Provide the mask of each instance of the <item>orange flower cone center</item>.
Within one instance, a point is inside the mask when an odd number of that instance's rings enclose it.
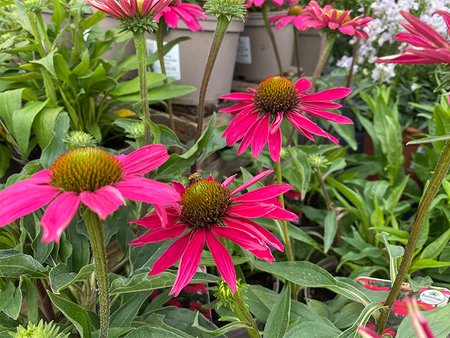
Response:
[[[300,6],[293,6],[291,7],[290,7],[288,11],[288,15],[293,16],[297,16],[301,15],[302,11],[303,13],[303,8]]]
[[[89,147],[75,149],[60,156],[50,168],[51,174],[51,185],[55,186],[63,191],[81,192],[86,191],[94,191],[104,186],[113,184],[121,180],[122,174],[122,166],[118,160],[106,152],[98,148]]]
[[[194,228],[208,228],[215,224],[221,224],[221,219],[225,214],[227,209],[231,203],[231,192],[215,180],[198,179],[188,185],[182,196],[181,204],[182,204],[181,220],[187,224]]]
[[[341,10],[332,9],[325,12],[328,16],[332,17],[334,12],[336,13],[336,17],[335,21],[338,22],[343,15],[344,15],[345,11]],[[346,15],[342,23],[346,23],[350,21],[351,20],[350,15],[346,14]]]
[[[254,103],[258,109],[265,113],[275,114],[279,112],[288,112],[294,108],[299,103],[298,91],[294,84],[288,78],[281,76],[271,76],[261,82],[254,96]]]

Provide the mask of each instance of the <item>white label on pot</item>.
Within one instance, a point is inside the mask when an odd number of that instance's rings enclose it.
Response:
[[[237,63],[246,64],[251,64],[252,62],[251,47],[250,37],[248,36],[241,36],[240,35],[239,40],[237,55],[236,61]]]
[[[430,289],[423,291],[420,295],[420,300],[425,303],[427,304],[436,305],[441,305],[445,302],[446,298],[444,294],[437,290]]]
[[[179,48],[179,44],[174,45],[169,52],[165,54],[164,59],[166,70],[167,76],[174,78],[176,81],[181,79],[180,55]],[[157,44],[155,40],[147,39],[146,41],[147,51],[147,55],[153,54],[157,52]],[[154,71],[158,73],[162,73],[161,68],[159,61],[156,61],[153,65]],[[166,42],[163,43],[166,44]]]

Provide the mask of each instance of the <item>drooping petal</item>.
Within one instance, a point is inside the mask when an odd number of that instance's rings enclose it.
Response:
[[[236,291],[236,274],[234,266],[230,255],[228,251],[212,233],[208,232],[206,234],[206,242],[218,269],[222,277],[229,286],[234,294]]]
[[[125,202],[120,191],[112,186],[105,186],[93,192],[87,191],[80,193],[80,201],[93,211],[103,220],[109,215],[117,210],[121,205],[125,204]]]
[[[149,274],[151,276],[159,274],[174,265],[181,257],[185,251],[189,242],[192,233],[189,233],[173,242],[165,252],[157,259],[153,265]]]
[[[158,167],[168,160],[169,156],[166,149],[163,145],[157,144],[152,144],[140,148],[127,155],[116,156],[116,158],[121,162],[125,175],[142,175],[147,173]]]
[[[258,238],[253,236],[249,233],[242,229],[225,226],[211,226],[211,232],[217,236],[226,238],[232,241],[245,249],[250,250],[254,249],[257,250],[263,250],[267,248],[266,244],[258,239]]]
[[[258,124],[256,125],[255,126],[251,143],[252,147],[252,155],[255,159],[259,156],[263,149],[268,139],[269,131],[270,114],[265,114],[260,120]]]
[[[273,210],[276,206],[269,204],[264,204],[260,202],[256,202],[254,203],[244,203],[230,206],[227,210],[226,215],[229,215],[238,217],[251,218],[266,217],[267,214]]]
[[[176,201],[180,200],[180,195],[174,188],[167,184],[146,178],[134,176],[128,176],[123,180],[112,185],[120,191],[124,198],[151,204],[172,205],[176,203]]]
[[[40,223],[44,230],[42,241],[48,243],[53,241],[58,242],[65,228],[66,228],[73,218],[78,209],[80,198],[78,194],[73,192],[64,192],[55,199],[47,208]]]
[[[350,88],[331,88],[333,89],[323,90],[325,91],[310,94],[306,94],[301,98],[302,102],[329,101],[340,99],[349,95],[352,91]]]
[[[302,93],[309,90],[312,86],[312,84],[310,80],[305,77],[298,79],[295,85],[299,93]]]
[[[236,173],[235,175],[233,175],[229,177],[223,182],[222,183],[221,185],[226,188],[228,188],[234,181],[237,175]]]
[[[295,221],[298,219],[298,215],[294,213],[279,207],[276,207],[264,215],[265,218],[268,218],[280,220]]]
[[[152,231],[137,238],[130,242],[129,244],[135,246],[141,246],[150,243],[154,243],[159,242],[170,239],[176,238],[184,233],[187,227],[181,224],[176,224],[178,225],[173,225],[169,228],[161,228],[157,230],[152,230]]]
[[[161,228],[162,228],[161,220],[159,216],[156,212],[154,212],[149,215],[137,220],[130,221],[130,223],[135,223],[143,226],[147,228],[148,229],[155,230]],[[166,213],[167,211],[167,224],[169,225],[176,224],[178,220],[179,216],[179,214],[172,208],[167,208]]]
[[[175,282],[169,294],[169,295],[173,295],[178,296],[182,289],[187,285],[194,275],[200,263],[201,258],[201,254],[205,243],[206,231],[205,229],[199,229],[194,232],[191,237],[186,249],[181,258]]]
[[[274,162],[279,163],[280,161],[280,157],[282,145],[282,136],[281,131],[282,130],[278,129],[273,133],[269,134],[268,145],[270,155]]]
[[[43,184],[42,182],[47,180],[47,178],[41,174],[36,177],[34,176],[26,180],[17,183],[0,192],[0,227],[4,226],[28,214],[33,212],[46,205],[61,192],[57,188],[47,184]]]

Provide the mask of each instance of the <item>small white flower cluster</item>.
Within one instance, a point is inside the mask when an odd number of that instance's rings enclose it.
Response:
[[[394,38],[396,34],[405,30],[399,23],[405,21],[399,11],[415,12],[414,13],[420,12],[419,18],[434,28],[438,32],[444,36],[447,34],[447,28],[441,16],[432,14],[437,10],[443,10],[450,11],[450,0],[375,0],[371,6],[371,15],[374,20],[368,23],[369,40],[360,40],[360,44],[357,63],[366,73],[370,73],[371,69],[371,76],[374,81],[380,81],[389,83],[392,78],[395,77],[395,64],[374,64],[376,57],[401,53],[406,44],[398,44]],[[341,68],[349,68],[352,61],[352,57],[345,56],[337,62],[337,66]]]

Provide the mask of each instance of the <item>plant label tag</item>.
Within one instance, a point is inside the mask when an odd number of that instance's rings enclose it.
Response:
[[[246,64],[251,64],[252,62],[251,47],[250,37],[248,36],[240,36],[239,39],[237,55],[236,60],[237,63]]]
[[[180,52],[178,43],[175,46],[170,49],[171,50],[164,55],[164,60],[167,76],[175,79],[176,80],[181,80]],[[147,51],[147,55],[153,54],[157,52],[157,44],[155,40],[147,39],[146,42]],[[160,63],[158,59],[153,65],[154,71],[158,73],[162,73]],[[166,44],[166,42],[163,43]]]

